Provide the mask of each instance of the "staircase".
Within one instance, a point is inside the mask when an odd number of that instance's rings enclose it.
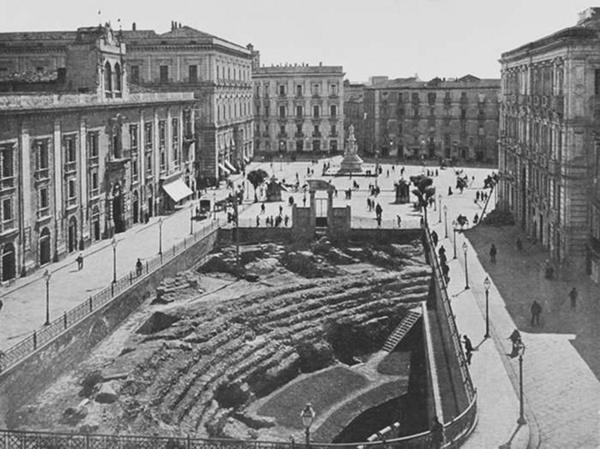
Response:
[[[421,312],[419,308],[416,308],[409,311],[407,315],[403,318],[386,341],[383,347],[383,351],[391,352],[405,336],[410,330],[421,316]]]

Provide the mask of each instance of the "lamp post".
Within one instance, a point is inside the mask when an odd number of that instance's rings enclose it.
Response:
[[[162,255],[162,230],[163,220],[161,216],[159,219],[159,255]]]
[[[464,252],[465,268],[465,280],[466,284],[465,286],[465,290],[469,289],[468,274],[467,255],[467,245],[464,241],[462,247]]]
[[[457,257],[456,240],[457,222],[458,221],[454,220],[452,221],[453,231],[453,251],[454,249],[453,259],[456,259]]]
[[[190,235],[193,235],[193,231],[194,213],[194,204],[192,203],[190,203]]]
[[[49,297],[49,284],[51,276],[51,273],[47,270],[46,269],[43,275],[46,283],[46,318],[45,325],[49,325],[50,323],[50,318]]]
[[[311,403],[307,403],[305,407],[302,411],[300,415],[301,415],[302,422],[305,429],[306,445],[306,449],[310,449],[310,428],[313,422],[315,416],[315,412],[311,405]]]
[[[216,220],[216,191],[213,191],[213,219]]]
[[[519,392],[520,412],[519,417],[517,423],[521,425],[525,424],[526,422],[524,415],[524,410],[523,387],[523,357],[526,348],[524,344],[520,341],[519,350]]]
[[[485,301],[486,323],[486,329],[484,337],[486,339],[490,337],[489,330],[489,291],[491,283],[489,277],[486,276],[485,281],[484,279],[485,297]]]
[[[438,223],[441,223],[442,206],[441,201],[442,201],[442,197],[441,193],[439,194],[438,195],[438,200],[439,204],[438,209],[439,215],[439,219]]]
[[[116,254],[117,242],[114,236],[111,242],[111,243],[113,250],[113,283],[116,283],[117,279],[116,272],[116,267],[117,259]]]
[[[448,236],[447,218],[447,205],[445,205],[443,206],[444,212],[445,230],[445,237],[447,240]]]

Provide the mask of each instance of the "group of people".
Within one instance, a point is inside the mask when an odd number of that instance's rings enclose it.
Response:
[[[479,190],[476,192],[475,203],[477,203],[480,201],[484,202],[485,201],[488,199],[489,195],[489,193],[485,191],[479,191]]]

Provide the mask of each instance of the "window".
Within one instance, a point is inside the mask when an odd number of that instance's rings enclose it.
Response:
[[[146,167],[145,165],[147,175],[151,175],[152,173],[152,154],[150,153],[148,153],[146,157]]]
[[[12,198],[6,198],[2,200],[2,216],[3,228],[6,229],[12,228],[13,212],[12,202]]]
[[[76,198],[76,179],[72,178],[68,180],[68,186],[67,184],[68,190],[67,188],[68,198],[70,200],[72,200]]]
[[[320,106],[317,105],[313,106],[313,117],[315,118],[319,118],[320,112],[319,107]]]
[[[280,134],[283,135],[284,135],[286,131],[285,129],[285,125],[280,125]]]
[[[337,113],[337,105],[330,105],[330,116],[332,117],[336,117]]]
[[[330,140],[330,146],[329,150],[332,152],[337,152],[337,144],[338,144],[337,140]]]
[[[169,80],[169,67],[165,65],[161,65],[160,68],[160,82],[163,83],[167,83]]]
[[[270,105],[265,105],[265,114],[264,112],[265,117],[269,117],[269,111],[270,113],[269,106]]]
[[[163,149],[166,145],[166,121],[162,120],[163,121],[159,121],[159,147]]]
[[[297,134],[302,134],[303,130],[302,132],[302,125],[303,124],[299,123],[297,125],[296,123],[297,132],[296,130]]]
[[[173,156],[173,160],[177,165],[179,158],[179,123],[177,118],[172,118],[172,138]]]
[[[132,180],[133,182],[137,182],[138,180],[138,167],[139,163],[137,157],[136,158],[132,158]]]
[[[39,209],[41,213],[42,211],[46,213],[42,214],[39,215],[41,216],[45,216],[48,211],[49,204],[48,191],[47,187],[44,187],[39,190],[38,201],[39,199],[38,208]]]
[[[285,96],[285,85],[279,85],[279,95],[281,96]]]
[[[338,88],[337,84],[331,84],[330,87],[330,92],[333,96],[337,95],[337,88]]]
[[[313,135],[315,136],[315,137],[320,135],[320,132],[319,125],[314,125]]]
[[[37,140],[34,142],[35,154],[36,152],[37,170],[40,171],[45,170],[46,172],[49,167],[49,163],[48,140]],[[47,171],[46,175],[47,178]]]
[[[194,83],[197,82],[198,78],[198,66],[196,65],[190,65],[188,68],[188,79],[190,83]]]
[[[320,93],[320,84],[314,84],[313,87],[313,95],[318,96]]]
[[[13,145],[8,145],[0,147],[0,169],[1,177],[3,181],[8,180],[14,178],[14,162]],[[6,184],[3,182],[2,186],[6,187]]]
[[[300,118],[303,116],[303,107],[301,106],[296,106],[296,115],[299,119]]]
[[[414,103],[418,103],[419,101],[419,94],[415,92],[413,92],[411,98],[412,98],[412,102]]]
[[[281,105],[283,106],[279,106],[279,117],[284,118],[286,114],[285,115],[286,110],[285,112],[285,106]]]
[[[63,143],[65,158],[65,171],[69,171],[68,172],[76,170],[76,154],[75,135],[71,136],[65,136],[63,139]]]
[[[130,82],[134,83],[135,84],[139,84],[139,80],[140,68],[138,65],[132,65],[130,68]]]
[[[130,145],[130,149],[133,151],[137,151],[138,147],[138,125],[133,124],[129,126]]]
[[[96,168],[90,172],[90,196],[93,197],[97,196],[99,192],[98,172]]]
[[[153,136],[152,123],[147,121],[144,125],[144,140],[145,148],[147,149],[151,149],[153,144]]]
[[[87,132],[87,138],[88,158],[90,159],[90,163],[94,164],[98,164],[98,132]]]
[[[465,108],[461,108],[461,119],[466,119],[466,110]]]
[[[432,93],[428,93],[428,101],[429,105],[434,105],[436,101],[436,93],[434,92]]]
[[[318,152],[321,150],[321,141],[319,140],[313,140],[313,151]]]
[[[302,85],[297,85],[296,88],[296,95],[299,97],[303,96],[302,95]]]
[[[337,128],[335,124],[332,124],[330,129],[331,133],[332,136],[336,136],[337,134]]]

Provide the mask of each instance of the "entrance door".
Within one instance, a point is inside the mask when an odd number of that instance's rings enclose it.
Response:
[[[99,210],[97,206],[96,205],[93,209],[92,215],[91,226],[92,237],[94,241],[100,240],[100,214]]]
[[[2,253],[2,281],[7,281],[15,278],[16,271],[15,260],[15,253],[14,246],[11,242],[4,245]]]
[[[48,228],[43,228],[40,234],[39,245],[39,260],[40,266],[50,262],[50,233]]]
[[[119,194],[113,198],[113,217],[115,233],[125,232],[125,226],[123,218],[123,195]]]
[[[316,227],[328,227],[327,214],[327,206],[328,202],[327,198],[315,198],[316,216],[316,224],[315,222]]]
[[[69,221],[68,230],[68,251],[69,253],[74,251],[77,250],[77,223],[75,217],[71,217]]]
[[[133,223],[138,223],[139,221],[139,208],[138,193],[136,192],[134,193],[133,204]]]

